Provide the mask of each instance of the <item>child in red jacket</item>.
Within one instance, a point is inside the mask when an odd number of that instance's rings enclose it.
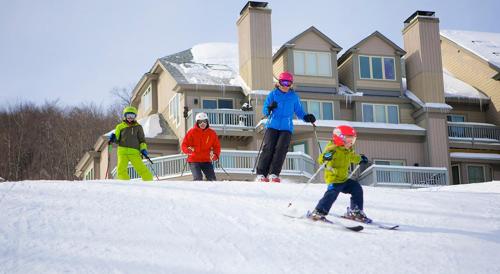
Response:
[[[204,173],[207,180],[212,181],[216,180],[214,169],[212,162],[218,160],[221,150],[219,141],[216,132],[209,128],[208,114],[202,112],[197,114],[195,118],[196,122],[194,126],[188,131],[182,143],[182,151],[188,155],[187,160],[191,169],[194,181],[203,180],[202,172]]]

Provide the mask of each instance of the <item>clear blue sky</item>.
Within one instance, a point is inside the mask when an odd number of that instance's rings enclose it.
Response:
[[[247,1],[232,0],[218,1],[188,0],[178,1],[76,0],[70,1],[48,0],[0,0],[0,106],[24,100],[40,103],[58,98],[63,105],[77,105],[84,102],[111,103],[112,97],[108,92],[114,87],[133,87],[144,73],[151,67],[157,58],[187,49],[198,43],[211,42],[237,42],[237,31],[235,23],[241,9]],[[440,20],[441,29],[453,29],[492,32],[500,32],[500,0],[421,0],[417,1],[397,0],[354,0],[348,1],[326,0],[295,1],[271,0],[273,45],[278,46],[313,25],[345,49],[353,45],[377,29],[397,44],[403,47],[401,32],[403,21],[417,9],[435,11]]]

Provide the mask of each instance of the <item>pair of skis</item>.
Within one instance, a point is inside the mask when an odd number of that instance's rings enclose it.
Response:
[[[356,232],[360,232],[364,229],[364,225],[348,225],[341,222],[336,222],[331,220],[331,219],[324,217],[318,220],[313,220],[311,217],[311,213],[309,210],[305,215],[299,216],[295,216],[287,214],[284,214],[285,216],[298,219],[307,219],[313,221],[324,223],[341,227],[350,231]],[[354,220],[338,215],[328,215],[338,218],[348,220],[355,222],[359,222],[365,225],[377,227],[382,229],[393,230],[397,230],[399,227],[399,225],[387,225],[380,223],[376,222],[366,223],[359,221]]]

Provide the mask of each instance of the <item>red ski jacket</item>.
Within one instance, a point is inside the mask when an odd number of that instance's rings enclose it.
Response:
[[[210,152],[213,151],[214,157],[214,161],[218,159],[221,151],[220,143],[217,136],[216,132],[214,130],[210,129],[208,125],[206,129],[199,128],[197,122],[187,133],[183,140],[181,149],[184,153],[188,155],[187,161],[190,163],[197,162],[211,162],[212,160],[210,157]],[[191,147],[194,151],[190,150],[189,147]]]

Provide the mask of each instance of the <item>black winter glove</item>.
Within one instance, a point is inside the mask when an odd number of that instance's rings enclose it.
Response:
[[[117,140],[116,141],[116,137],[115,133],[112,133],[109,137],[109,142],[112,143],[116,142]]]
[[[367,157],[363,154],[359,155],[361,156],[361,159],[360,164],[368,164],[368,162],[369,162]]]
[[[278,106],[276,101],[273,101],[267,106],[269,114],[271,114],[272,111]]]
[[[326,161],[331,161],[333,157],[333,153],[331,152],[325,152],[323,156],[323,160]]]
[[[314,123],[316,120],[315,116],[312,114],[306,114],[303,119],[305,122]]]

